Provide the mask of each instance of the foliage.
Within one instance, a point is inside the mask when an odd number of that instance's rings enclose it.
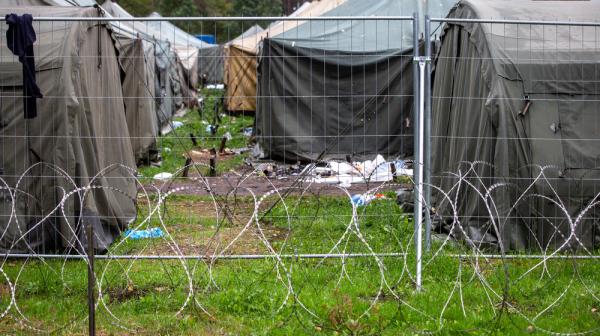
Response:
[[[282,15],[282,4],[281,0],[256,0],[252,1],[246,0],[120,0],[117,2],[134,16],[146,16],[155,11],[164,16],[277,16]],[[212,34],[216,35],[218,42],[222,43],[230,40],[236,37],[255,24],[266,26],[270,22],[260,21],[253,22],[245,21],[221,21],[219,22],[174,22],[176,25],[194,35],[199,34]]]

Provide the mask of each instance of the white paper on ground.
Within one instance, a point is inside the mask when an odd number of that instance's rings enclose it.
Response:
[[[343,187],[348,187],[354,183],[379,182],[385,182],[393,180],[394,175],[391,170],[390,164],[394,162],[387,162],[381,155],[377,155],[374,160],[367,160],[363,162],[357,162],[352,164],[345,162],[332,161],[328,162],[328,167],[317,167],[312,169],[312,173],[318,175],[310,180],[316,183],[339,184]],[[404,175],[409,176],[413,176],[413,170],[402,168],[396,162],[396,176]],[[320,174],[331,172],[333,176],[323,177],[319,176]]]
[[[158,174],[157,174],[153,177],[155,180],[159,180],[162,181],[171,179],[173,177],[173,173],[163,172]]]

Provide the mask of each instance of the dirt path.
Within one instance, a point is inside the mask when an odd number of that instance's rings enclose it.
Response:
[[[304,191],[315,195],[334,196],[345,196],[346,194],[342,189],[335,185],[311,183],[299,181],[297,176],[271,178],[255,176],[240,176],[229,174],[218,177],[208,177],[206,180],[213,194],[219,196],[225,196],[229,194],[235,194],[241,196],[247,196],[253,193],[259,197],[268,193],[272,193],[278,190],[281,194],[287,189],[294,186],[294,194],[299,194]],[[156,188],[164,193],[171,190],[178,190],[176,194],[191,195],[210,195],[208,189],[202,181],[196,178],[178,178],[166,182],[154,181],[145,187],[151,187],[149,190]],[[371,189],[381,186],[381,182],[365,184],[354,184],[346,190],[351,194],[363,193]],[[409,186],[405,184],[386,183],[379,191],[394,190]]]

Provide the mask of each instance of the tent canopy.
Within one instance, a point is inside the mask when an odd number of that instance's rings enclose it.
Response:
[[[586,207],[599,189],[597,163],[600,152],[600,120],[597,116],[600,76],[596,68],[600,61],[596,43],[599,37],[596,27],[544,25],[530,24],[448,23],[443,30],[433,86],[432,125],[432,183],[450,191],[457,181],[446,173],[462,170],[473,183],[473,187],[453,192],[449,197],[455,200],[463,231],[454,230],[450,233],[476,243],[509,249],[550,249],[563,245],[567,248],[597,247],[600,240],[597,212],[592,208],[575,228],[571,227],[562,209],[547,200],[558,198],[573,219]],[[595,21],[600,7],[600,0],[554,2],[507,0],[472,0],[459,2],[449,13],[451,18],[540,20],[551,21]],[[448,225],[454,212],[440,193],[434,193],[434,205]],[[493,191],[494,215],[490,215],[479,193],[494,185],[498,187]],[[537,179],[543,166],[551,166],[543,171],[544,177]]]
[[[277,34],[271,34],[273,40],[288,46],[303,48],[313,48],[323,50],[345,52],[349,53],[356,52],[365,52],[374,53],[400,49],[411,49],[413,45],[413,36],[412,21],[388,20],[348,20],[340,21],[335,20],[331,21],[317,21],[305,22],[296,27]],[[347,0],[345,4],[341,4],[321,15],[329,17],[362,16],[366,17],[389,16],[411,16],[420,10],[420,0],[402,1],[385,0],[369,1],[359,1]],[[429,16],[445,16],[450,8],[455,4],[456,0],[439,0],[430,4]],[[435,25],[432,30],[436,29]]]
[[[266,154],[274,159],[297,160],[344,159],[347,154],[364,160],[378,154],[391,157],[412,155],[413,150],[412,130],[413,90],[412,64],[413,44],[412,21],[386,20],[358,20],[307,21],[296,27],[264,40],[259,68],[259,88],[257,114],[257,137]],[[366,16],[408,16],[417,11],[420,5],[418,1],[379,0],[375,1],[349,0],[322,15],[329,17]],[[451,5],[451,1],[442,1],[447,11]]]
[[[214,48],[218,45],[207,43],[186,32],[180,28],[168,21],[150,21],[144,23],[153,28],[154,31],[160,34],[155,38],[171,41],[174,45],[179,46],[194,47],[199,49],[206,48]],[[161,14],[154,12],[147,17],[156,18],[162,18]]]
[[[9,7],[7,6],[48,6],[83,7],[91,7],[97,4],[95,0],[3,0],[0,5]]]
[[[293,28],[297,27],[304,21],[279,21],[272,24],[265,30],[241,39],[237,39],[225,47],[225,82],[227,90],[226,97],[226,101],[227,109],[231,111],[256,111],[257,81],[257,73],[259,45],[263,40],[269,36],[274,36]],[[311,17],[320,16],[326,12],[345,2],[345,0],[321,0],[319,1],[313,1],[308,5],[302,6],[291,15],[291,17]]]
[[[25,192],[17,197],[15,207],[18,222],[6,214],[11,214],[10,197],[3,197],[0,206],[2,231],[6,230],[0,241],[0,250],[23,251],[80,248],[86,245],[84,225],[94,225],[97,239],[96,245],[100,251],[105,249],[136,216],[135,196],[137,192],[135,182],[123,168],[114,167],[101,174],[94,183],[98,188],[88,192],[81,202],[76,193],[63,204],[67,219],[57,214],[40,223],[61,201],[64,193],[91,183],[94,176],[113,165],[136,167],[125,118],[119,67],[115,48],[106,25],[95,22],[35,22],[37,41],[34,46],[37,82],[45,98],[37,99],[38,117],[27,121],[23,120],[23,100],[14,92],[20,92],[23,84],[21,65],[6,47],[6,25],[0,25],[1,52],[0,69],[2,76],[0,86],[2,126],[0,134],[2,177],[12,187],[25,169],[37,164],[22,181],[18,188]],[[5,15],[9,13],[65,17],[98,17],[98,11],[92,8],[15,6],[0,8],[0,14]],[[31,234],[20,240],[21,234],[31,229]],[[75,242],[78,237],[83,245]],[[82,222],[77,221],[81,214]]]
[[[255,34],[247,36],[241,39],[237,39],[230,44],[234,47],[252,54],[258,54],[258,46],[263,39],[272,36],[276,36],[286,31],[297,27],[305,21],[284,21],[286,20],[273,23],[267,29],[260,31]],[[325,13],[335,8],[345,2],[347,0],[315,0],[300,7],[288,17],[314,17],[321,16]]]
[[[153,28],[140,21],[111,22],[113,30],[121,34],[138,36],[154,45],[154,59],[155,69],[154,84],[152,95],[155,99],[156,113],[159,128],[166,126],[172,117],[177,106],[181,104],[181,87],[179,74],[177,69],[178,65],[175,54],[171,49],[171,44],[167,41],[160,40],[155,36],[160,36],[159,32],[154,30]],[[119,5],[111,0],[107,0],[101,5],[108,16],[128,18],[134,17]],[[144,43],[146,45],[143,49],[147,50],[148,46]]]

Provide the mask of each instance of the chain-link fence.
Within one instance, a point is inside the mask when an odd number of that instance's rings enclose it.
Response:
[[[449,19],[425,18],[421,37],[418,16],[396,2],[323,1],[303,6],[290,18],[193,18],[131,17],[115,3],[107,2],[102,8],[54,7],[1,8],[3,13],[31,14],[37,42],[21,55],[14,51],[22,26],[1,22],[0,81],[2,189],[0,329],[7,334],[58,333],[241,334],[370,334],[503,332],[592,333],[598,332],[598,232],[595,217],[595,95],[597,27],[590,23],[534,21],[481,20],[465,7],[454,7]]]

